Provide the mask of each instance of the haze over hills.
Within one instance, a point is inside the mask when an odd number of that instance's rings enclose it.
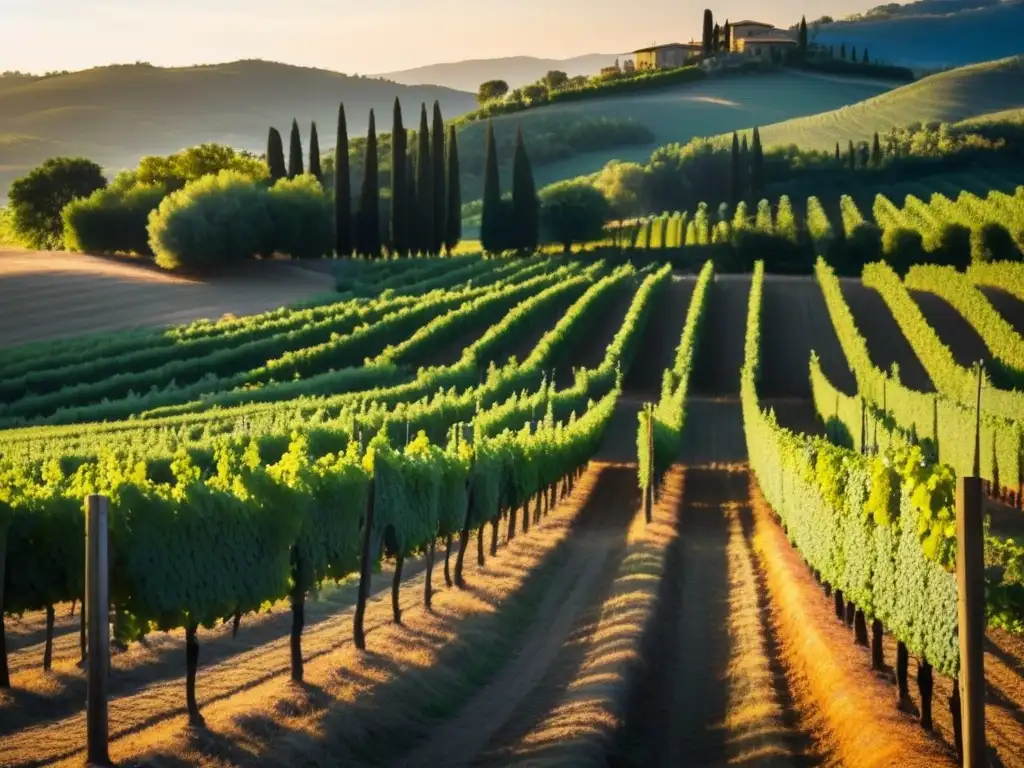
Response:
[[[423,84],[434,84],[465,91],[476,92],[481,83],[489,80],[500,79],[508,83],[511,88],[516,88],[536,81],[548,72],[554,70],[566,72],[570,76],[597,74],[602,67],[611,65],[617,59],[629,54],[598,54],[594,53],[565,59],[549,59],[525,56],[470,60],[442,63],[405,70],[386,73],[379,76],[396,82],[410,85]]]
[[[453,117],[475,108],[474,95],[438,86],[410,86],[373,78],[352,76],[330,71],[254,60],[227,64],[181,68],[160,68],[147,65],[112,66],[50,77],[0,77],[0,189],[4,194],[11,180],[44,159],[56,155],[83,155],[112,170],[133,166],[142,155],[170,153],[202,142],[219,142],[254,151],[265,151],[268,126],[275,125],[286,136],[293,117],[298,119],[307,140],[310,120],[317,120],[322,148],[333,148],[338,102],[345,102],[350,136],[365,134],[371,107],[377,111],[379,125],[389,126],[394,97],[399,97],[410,120],[418,115],[420,104],[439,100],[445,115]]]
[[[972,64],[1024,53],[1024,0],[926,0],[906,5],[882,6],[854,19],[811,27],[811,40],[824,45],[833,45],[838,56],[840,45],[845,44],[848,50],[855,46],[860,53],[867,46],[872,59],[922,70],[932,70]]]

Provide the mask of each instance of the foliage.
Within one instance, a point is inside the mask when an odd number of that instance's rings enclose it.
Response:
[[[117,185],[97,190],[88,197],[76,199],[66,206],[62,213],[64,228],[64,243],[67,250],[91,253],[131,253],[143,255],[152,255],[147,228],[151,211],[156,209],[167,194],[166,188],[160,185],[137,184],[127,188]]]
[[[124,174],[115,181],[115,186],[119,183],[153,185],[162,185],[170,192],[180,189],[190,182],[197,181],[205,176],[214,175],[226,170],[231,171],[252,181],[262,181],[268,179],[269,171],[266,163],[250,154],[219,144],[205,143],[168,156],[150,156],[142,158],[137,168]]]
[[[236,171],[223,171],[216,175],[204,177],[167,196],[156,210],[150,213],[148,228],[151,248],[156,257],[157,264],[166,269],[182,269],[199,270],[226,266],[267,252],[270,240],[271,222],[267,209],[267,190]]]
[[[267,211],[270,221],[270,244],[264,252],[269,251],[288,255],[294,258],[319,258],[331,252],[333,247],[332,204],[316,177],[310,173],[293,178],[279,180],[270,190],[267,197]]]
[[[561,244],[567,253],[574,243],[586,242],[602,237],[605,224],[611,216],[611,208],[604,196],[592,186],[572,181],[551,184],[540,191],[540,217],[542,233],[547,240]]]
[[[62,247],[64,227],[61,215],[64,207],[76,199],[88,197],[97,190],[105,188],[107,184],[100,167],[91,161],[81,158],[58,157],[46,161],[31,171],[28,175],[13,182],[9,191],[9,207],[13,232],[26,246],[36,249],[58,249]]]

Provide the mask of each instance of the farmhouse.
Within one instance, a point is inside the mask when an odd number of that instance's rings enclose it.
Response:
[[[683,66],[689,57],[700,54],[702,47],[700,43],[692,42],[688,43],[673,43],[653,46],[634,51],[636,70],[644,70],[677,67]]]
[[[730,38],[728,46],[730,52],[739,53],[758,58],[773,59],[798,45],[797,41],[787,32],[776,28],[770,24],[749,20],[744,20],[730,26]]]

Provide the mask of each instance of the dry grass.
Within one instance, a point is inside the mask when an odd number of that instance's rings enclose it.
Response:
[[[190,731],[184,713],[184,653],[177,653],[174,673],[143,663],[138,666],[136,682],[110,701],[111,754],[116,761],[141,760],[154,765],[361,765],[385,762],[429,737],[439,721],[452,715],[500,666],[504,655],[513,652],[547,590],[547,583],[565,559],[563,546],[585,501],[588,480],[599,470],[591,468],[573,495],[526,536],[518,536],[481,570],[475,564],[475,541],[466,560],[468,590],[445,589],[440,569],[435,570],[434,612],[422,608],[422,576],[407,580],[402,589],[403,626],[392,624],[389,593],[378,594],[367,607],[368,653],[360,653],[351,645],[351,609],[317,612],[317,602],[309,606],[304,637],[305,685],[290,683],[286,631],[275,621],[242,630],[235,641],[227,633],[202,639],[197,693],[208,728]],[[72,714],[44,717],[33,727],[6,734],[0,744],[0,765],[81,764],[84,741],[84,715],[76,708]],[[64,686],[64,677],[81,678],[66,659],[50,677],[30,670],[15,675],[15,704],[43,694],[48,680]],[[180,639],[172,636],[160,639],[180,652]],[[132,649],[142,658],[148,649]]]
[[[814,579],[776,522],[760,491],[753,485],[755,532],[754,539],[774,606],[773,616],[781,642],[782,656],[795,681],[793,692],[806,727],[814,729],[817,740],[828,750],[827,765],[869,768],[932,768],[956,765],[951,753],[894,706],[894,691],[879,677],[872,674],[862,651],[854,646],[846,628],[835,620]]]

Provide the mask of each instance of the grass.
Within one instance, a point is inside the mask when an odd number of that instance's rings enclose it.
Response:
[[[832,150],[838,140],[844,148],[847,141],[871,140],[873,133],[917,122],[957,122],[981,118],[992,113],[1002,113],[1024,109],[1024,57],[1018,56],[940,73],[851,105],[814,115],[761,126],[762,141],[767,145],[784,145],[795,144],[808,149]],[[806,75],[808,82],[816,76]]]

